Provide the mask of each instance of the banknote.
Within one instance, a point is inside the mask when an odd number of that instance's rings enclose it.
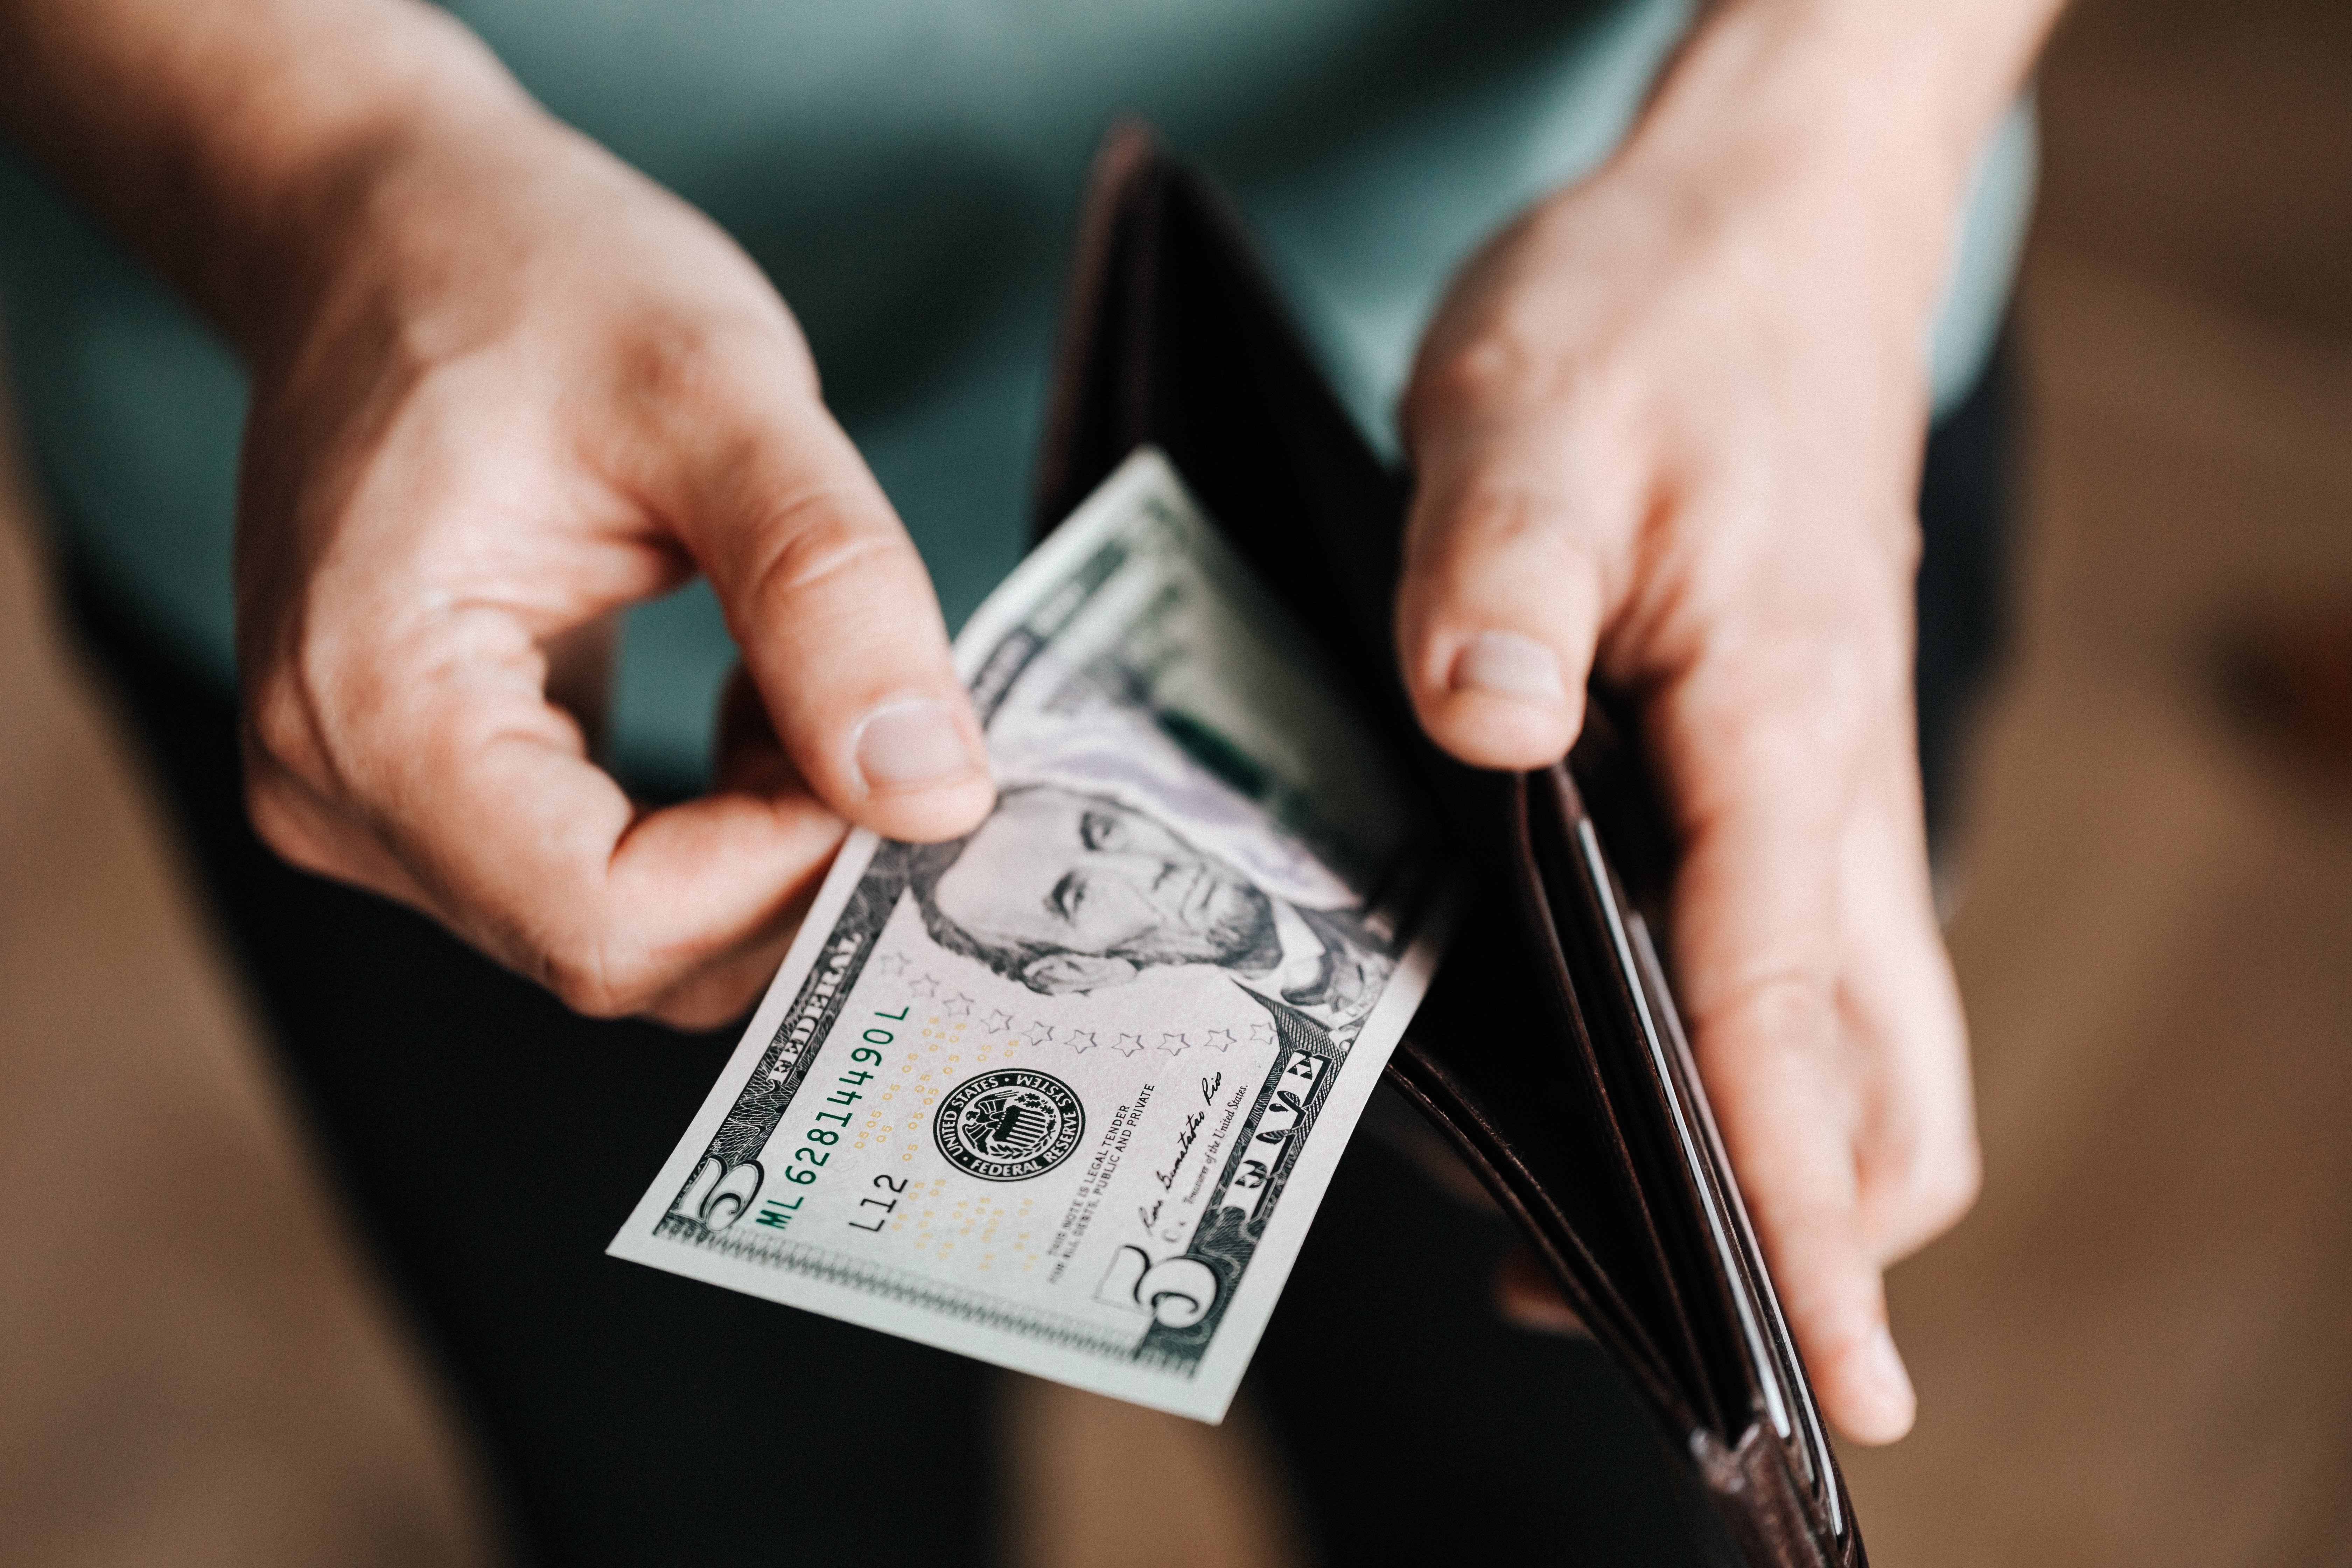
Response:
[[[1147,1405],[1214,1422],[1227,1407],[1369,1093],[1425,989],[1444,921],[1445,885],[1413,795],[1327,663],[1217,532],[1162,456],[1139,450],[989,598],[955,643],[1000,784],[994,812],[967,838],[933,846],[851,837],[724,1075],[609,1250],[614,1255]]]

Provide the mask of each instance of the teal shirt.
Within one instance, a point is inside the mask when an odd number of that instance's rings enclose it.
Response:
[[[1022,554],[1029,476],[1062,271],[1089,153],[1117,114],[1139,111],[1232,190],[1334,378],[1376,445],[1393,451],[1390,413],[1423,325],[1459,259],[1528,201],[1591,167],[1618,142],[1695,9],[1691,0],[904,0],[847,6],[812,0],[461,0],[453,5],[544,104],[720,221],[773,279],[811,337],[829,396],[923,550],[950,625],[958,625]],[[245,377],[223,345],[29,172],[0,159],[0,275],[18,400],[37,468],[77,548],[172,648],[226,684],[231,677],[230,542]],[[630,615],[615,690],[614,763],[625,777],[677,787],[706,771],[715,694],[734,656],[712,598],[699,584]],[[1989,148],[1932,348],[1938,404],[1953,402],[1979,375],[2005,300],[2032,188],[2032,125],[2021,110]]]

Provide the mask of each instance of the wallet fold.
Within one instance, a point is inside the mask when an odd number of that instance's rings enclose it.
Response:
[[[1140,444],[1160,447],[1257,575],[1333,656],[1362,712],[1386,731],[1445,827],[1464,870],[1463,906],[1445,961],[1387,1073],[1502,1205],[1651,1415],[1699,1561],[1753,1568],[1860,1568],[1867,1562],[1851,1505],[1693,1064],[1652,930],[1663,930],[1675,848],[1654,807],[1631,714],[1602,687],[1592,689],[1585,730],[1566,763],[1523,775],[1479,773],[1449,762],[1421,736],[1399,677],[1391,638],[1409,483],[1373,455],[1289,320],[1232,210],[1206,179],[1167,155],[1145,126],[1116,127],[1098,155],[1076,248],[1035,494],[1040,532],[1069,513]]]

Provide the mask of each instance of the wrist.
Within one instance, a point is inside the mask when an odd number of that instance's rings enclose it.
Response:
[[[1720,0],[1686,44],[1616,163],[1638,182],[1683,193],[1712,220],[1797,245],[1798,252],[1864,264],[1919,311],[1930,310],[1943,282],[1954,234],[1982,145],[2017,90],[2057,0],[1988,0],[1958,7],[1943,0]]]
[[[203,123],[192,138],[190,182],[201,215],[201,247],[167,257],[181,282],[250,361],[266,358],[320,307],[355,264],[389,257],[402,208],[415,202],[420,189],[451,183],[434,172],[505,163],[561,133],[479,41],[456,21],[436,12],[372,39],[338,38],[351,69],[291,67],[249,85],[236,107]]]

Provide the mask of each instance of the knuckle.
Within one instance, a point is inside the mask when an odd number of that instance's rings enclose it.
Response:
[[[779,383],[813,399],[819,390],[814,362],[788,322],[757,321],[742,316],[712,317],[698,315],[660,315],[646,322],[619,364],[623,382],[646,406],[698,417],[732,416],[772,396]]]
[[[1870,739],[1908,699],[1908,671],[1904,658],[1880,646],[1884,639],[1854,626],[1807,617],[1721,637],[1704,662],[1707,674],[1692,695],[1699,698],[1720,752],[1785,778],[1793,770],[1822,777],[1864,752]]]
[[[1786,706],[1833,718],[1853,712],[1874,688],[1873,667],[1878,662],[1868,645],[1874,639],[1861,636],[1851,621],[1818,611],[1790,618],[1761,641],[1754,660],[1756,678],[1772,682],[1783,694]]]
[[[252,744],[269,761],[290,771],[301,772],[298,764],[315,748],[315,732],[309,706],[283,681],[272,681],[253,693],[247,704],[247,728]]]
[[[754,986],[730,975],[699,975],[673,986],[641,1009],[643,1016],[669,1027],[684,1031],[706,1030],[719,1026],[740,1016],[755,997]]]
[[[1570,546],[1555,509],[1524,487],[1481,483],[1473,486],[1444,510],[1449,533],[1455,545],[1483,554],[1508,555],[1516,560],[1528,555],[1565,557]]]
[[[1752,977],[1744,994],[1744,1006],[1769,1038],[1794,1045],[1826,1044],[1830,1037],[1829,1024],[1834,1015],[1833,984],[1827,973],[1811,968],[1790,968]]]
[[[651,976],[642,958],[616,952],[612,943],[597,936],[569,934],[544,946],[540,962],[539,982],[572,1011],[592,1019],[613,1020],[643,1011],[656,994]]]
[[[1833,984],[1825,969],[1794,964],[1741,978],[1715,997],[1700,1023],[1702,1035],[1712,1037],[1730,1026],[1751,1047],[1791,1067],[1804,1062],[1811,1076],[1837,1081],[1836,1074],[1821,1070],[1833,1066],[1829,1056],[1835,1043]]]
[[[1913,637],[1910,574],[1857,552],[1792,548],[1789,540],[1769,532],[1756,538],[1727,533],[1697,561],[1681,610],[1696,631],[1695,663],[1730,710],[1801,708],[1863,712],[1909,690]]]
[[[250,772],[244,794],[247,814],[257,837],[274,853],[297,868],[319,876],[334,876],[341,868],[341,860],[328,841],[316,831],[296,789],[281,776],[265,770]]]
[[[1487,473],[1451,494],[1433,494],[1416,509],[1407,540],[1408,567],[1399,595],[1420,636],[1436,635],[1448,624],[1465,619],[1484,626],[1500,613],[1517,624],[1548,624],[1577,637],[1591,637],[1601,617],[1602,601],[1613,592],[1608,557],[1579,519],[1574,498],[1546,489],[1540,477]]]
[[[326,736],[322,704],[315,686],[296,660],[252,684],[245,699],[243,722],[247,745],[272,768],[317,794],[331,797],[338,793],[338,773]]]
[[[1972,1208],[1982,1189],[1982,1152],[1971,1129],[1964,1124],[1936,1129],[1915,1125],[1890,1135],[1883,1132],[1864,1140],[1863,1162],[1866,1206],[1875,1216],[1873,1227],[1884,1250],[1894,1256],[1904,1255],[1950,1229]]]
[[[898,567],[908,547],[893,531],[879,528],[850,504],[838,487],[817,485],[780,500],[770,525],[760,531],[764,542],[748,576],[751,602],[768,608],[802,604],[835,592],[873,570]]]
[[[1945,1141],[1931,1153],[1915,1162],[1906,1184],[1908,1207],[1918,1228],[1926,1235],[1936,1235],[1950,1228],[1973,1207],[1982,1189],[1982,1161],[1979,1150],[1973,1137]]]
[[[1406,430],[1418,433],[1448,424],[1475,423],[1532,405],[1565,402],[1574,384],[1566,359],[1527,323],[1507,318],[1490,322],[1460,342],[1437,351],[1417,366],[1402,407]]]

